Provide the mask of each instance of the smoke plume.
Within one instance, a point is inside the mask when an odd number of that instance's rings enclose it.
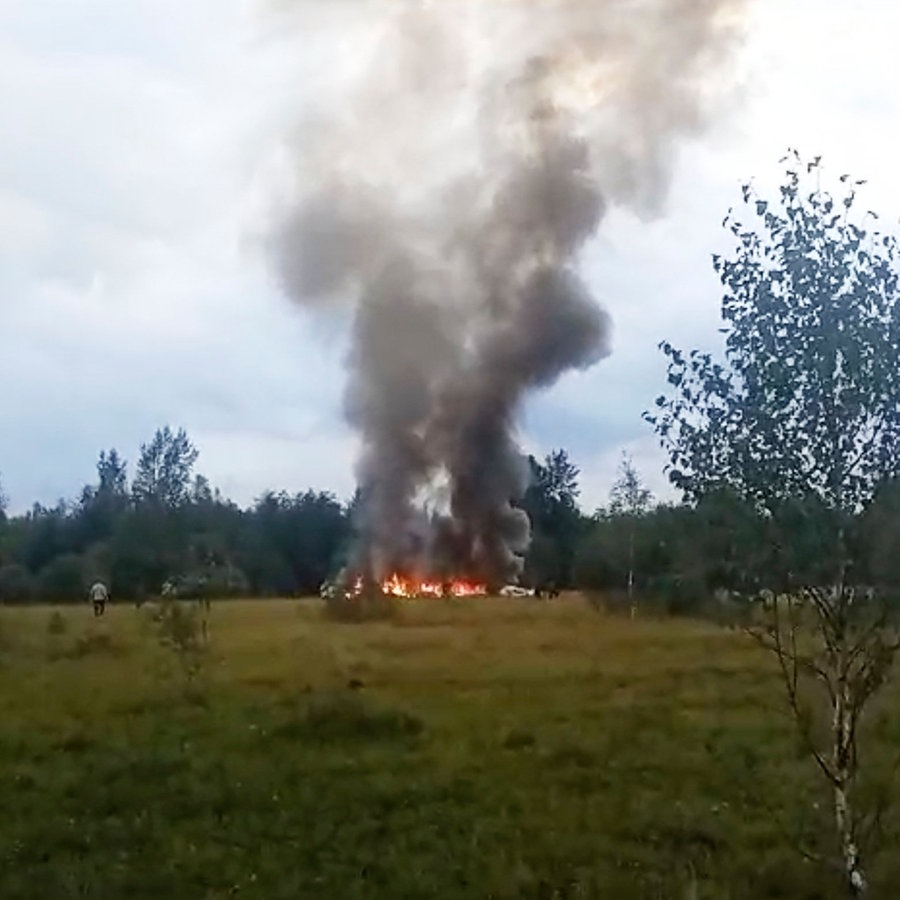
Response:
[[[334,68],[344,79],[301,124],[290,150],[294,184],[281,205],[271,235],[270,250],[285,291],[304,307],[344,306],[353,316],[345,400],[346,416],[363,438],[357,475],[363,498],[358,570],[380,579],[393,571],[439,575],[462,573],[496,583],[517,577],[530,534],[526,515],[513,505],[527,487],[528,472],[516,441],[516,417],[528,392],[552,385],[565,372],[591,367],[610,352],[610,320],[579,275],[579,255],[613,204],[651,215],[662,203],[677,140],[701,128],[718,100],[714,81],[738,34],[740,4],[732,0],[385,0],[344,7],[344,26],[334,29]],[[438,509],[422,507],[428,494],[444,498]]]

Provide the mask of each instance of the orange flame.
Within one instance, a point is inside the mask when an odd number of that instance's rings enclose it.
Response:
[[[421,597],[443,597],[446,589],[449,596],[459,597],[478,596],[486,595],[487,589],[485,585],[462,579],[454,579],[446,584],[438,581],[425,580],[421,581],[395,573],[382,582],[381,587],[383,592],[388,595],[400,598]]]

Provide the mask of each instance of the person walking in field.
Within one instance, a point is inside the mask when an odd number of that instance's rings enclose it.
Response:
[[[91,587],[89,593],[90,599],[92,603],[95,617],[104,615],[105,607],[106,603],[109,598],[109,593],[107,587],[102,581],[98,580]]]

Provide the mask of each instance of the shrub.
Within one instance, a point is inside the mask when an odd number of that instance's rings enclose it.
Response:
[[[34,595],[34,586],[32,577],[26,568],[17,564],[8,564],[0,568],[0,603],[21,603],[30,601]]]
[[[327,693],[320,695],[313,695],[304,706],[299,717],[284,724],[276,732],[279,736],[324,741],[358,741],[363,742],[404,741],[416,738],[424,731],[425,726],[421,719],[403,710],[376,707],[357,693]]]
[[[325,611],[326,617],[335,621],[350,623],[391,619],[396,615],[397,607],[393,598],[378,590],[374,590],[355,596],[348,596],[341,591],[337,591],[325,599]]]
[[[38,576],[38,594],[44,601],[76,601],[82,598],[85,587],[83,575],[81,558],[75,554],[64,554],[55,558],[42,569]]]
[[[66,633],[69,628],[65,619],[59,611],[55,610],[50,614],[47,624],[47,632],[51,635],[61,635]]]
[[[536,746],[536,740],[535,736],[532,732],[519,729],[512,729],[504,737],[502,743],[502,748],[510,750],[521,750],[530,748]]]
[[[172,652],[177,658],[189,685],[191,685],[202,670],[208,650],[208,634],[206,610],[194,602],[185,602],[170,598],[164,598],[152,611],[150,620],[159,645]]]
[[[51,654],[56,658],[79,659],[94,655],[117,656],[121,655],[122,648],[112,640],[109,634],[103,633],[90,633],[79,637],[69,646]]]
[[[230,564],[213,565],[191,570],[172,579],[171,582],[178,597],[183,599],[204,600],[221,599],[246,595],[249,591],[249,583],[244,571]]]

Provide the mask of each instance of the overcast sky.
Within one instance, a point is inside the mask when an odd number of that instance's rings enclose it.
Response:
[[[252,238],[260,207],[262,163],[282,136],[297,97],[327,75],[311,33],[306,59],[276,40],[257,0],[0,0],[0,475],[14,511],[74,495],[93,475],[98,451],[115,446],[131,461],[160,424],[185,427],[201,451],[199,469],[242,505],[270,487],[299,490],[311,485],[347,496],[352,492],[355,441],[341,417],[343,335],[339,327],[311,321],[279,295]],[[824,156],[829,169],[870,179],[868,203],[894,223],[900,214],[895,141],[900,117],[900,66],[896,48],[900,7],[889,0],[760,0],[754,7],[748,42],[739,64],[742,92],[732,112],[702,137],[683,146],[665,213],[652,223],[613,213],[584,263],[592,285],[615,319],[614,354],[588,373],[569,377],[530,403],[523,419],[523,443],[539,455],[563,445],[582,468],[583,502],[589,509],[605,501],[622,448],[631,451],[648,481],[660,494],[666,491],[661,458],[640,416],[664,383],[658,340],[713,348],[717,338],[719,291],[709,256],[722,243],[721,220],[748,175],[767,183],[778,177],[778,159],[787,145]]]

